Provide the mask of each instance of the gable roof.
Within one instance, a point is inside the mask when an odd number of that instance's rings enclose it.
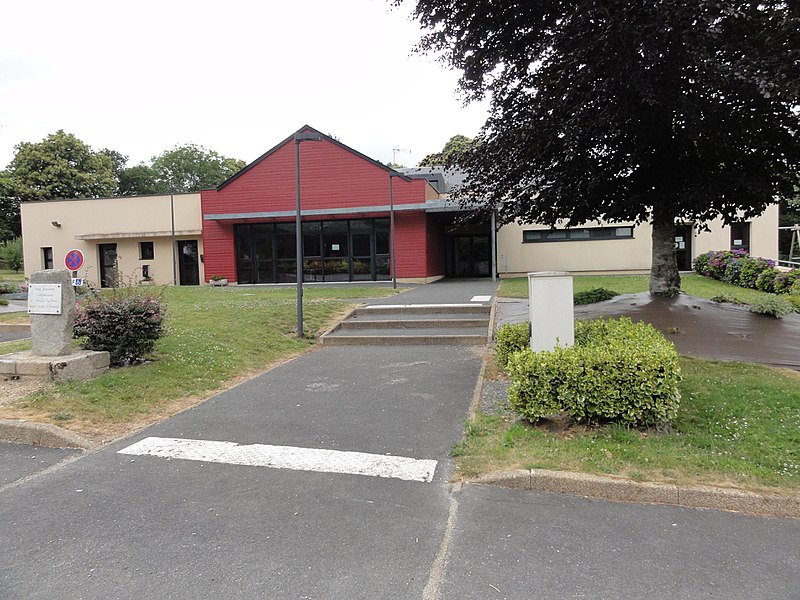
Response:
[[[288,143],[293,142],[296,134],[303,133],[312,133],[319,134],[323,139],[356,156],[382,169],[392,175],[406,181],[411,181],[411,178],[377,161],[350,147],[306,124],[252,162],[217,186],[216,190],[220,190],[253,168]]]

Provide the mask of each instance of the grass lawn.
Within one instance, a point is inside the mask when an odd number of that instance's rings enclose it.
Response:
[[[684,379],[681,385],[682,403],[673,431],[669,433],[646,432],[615,426],[590,429],[577,427],[556,433],[518,421],[513,414],[490,415],[479,411],[474,421],[468,422],[464,439],[454,448],[460,475],[467,478],[497,469],[537,468],[619,475],[642,481],[713,484],[755,490],[775,489],[800,495],[800,373],[782,372],[762,366],[681,358]]]
[[[307,350],[314,345],[313,339],[299,340],[293,334],[296,324],[296,292],[294,288],[252,288],[168,287],[163,289],[167,312],[165,337],[159,340],[152,363],[130,368],[114,369],[93,381],[64,383],[0,408],[0,418],[23,418],[54,423],[95,439],[109,439],[184,408],[244,377],[263,371],[272,364]],[[352,299],[393,295],[394,289],[378,287],[305,287],[304,316],[306,335],[317,335],[347,309]],[[10,352],[20,348],[21,342],[10,342],[0,347],[1,352]]]
[[[770,294],[729,284],[695,274],[682,274],[682,291],[690,295],[708,299],[721,294],[727,295],[738,300],[743,303],[750,303],[759,298],[771,295]],[[591,275],[587,276],[574,276],[573,281],[573,288],[575,293],[594,288],[601,287],[615,291],[621,294],[645,292],[649,290],[649,275]],[[502,279],[498,292],[499,296],[515,298],[528,298],[528,283],[526,277]]]
[[[24,282],[24,272],[20,271],[19,274],[12,270],[0,269],[0,282],[7,281],[20,282]]]

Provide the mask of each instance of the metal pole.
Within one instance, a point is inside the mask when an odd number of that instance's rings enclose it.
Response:
[[[303,267],[301,210],[300,189],[300,140],[295,139],[296,155],[296,228],[296,258],[297,314],[297,337],[303,338]]]
[[[175,223],[174,200],[174,194],[172,191],[170,195],[171,223],[171,236],[172,244],[173,266],[173,285],[177,285],[177,255],[176,238]]]
[[[395,245],[395,218],[393,203],[393,174],[390,173],[389,177],[390,205],[390,226],[391,262],[392,284],[393,289],[397,288],[396,262]]]

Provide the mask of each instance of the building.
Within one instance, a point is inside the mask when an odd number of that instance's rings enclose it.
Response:
[[[193,194],[58,201],[22,204],[22,217],[26,275],[40,268],[60,267],[67,252],[79,248],[87,259],[78,275],[106,287],[118,281],[194,285],[218,276],[237,284],[296,283],[296,210],[298,177],[302,218],[303,279],[308,282],[381,281],[392,277],[392,246],[398,281],[428,283],[444,277],[478,277],[519,275],[532,271],[568,271],[576,273],[644,273],[650,270],[651,233],[649,224],[599,222],[569,229],[514,223],[495,228],[493,214],[466,212],[448,198],[452,186],[460,183],[459,175],[432,168],[394,170],[305,125],[216,188]],[[778,210],[775,204],[757,219],[728,226],[712,221],[706,231],[689,224],[679,224],[675,234],[679,268],[690,270],[692,258],[708,250],[743,248],[758,256],[778,258]]]
[[[241,284],[296,282],[295,218],[296,214],[297,158],[299,163],[304,275],[306,281],[367,281],[388,280],[391,276],[391,221],[394,214],[397,279],[401,281],[426,283],[448,276],[490,276],[489,227],[484,223],[479,242],[473,239],[474,226],[459,223],[459,210],[450,204],[428,180],[408,176],[371,159],[335,139],[306,126],[284,140],[214,190],[201,191],[204,241],[206,249],[206,272]],[[311,139],[295,141],[297,134]]]
[[[30,202],[21,205],[25,274],[28,278],[34,270],[65,267],[65,256],[74,248],[84,254],[84,264],[77,272],[77,276],[96,286],[110,287],[119,283],[142,283],[195,285],[206,280],[202,259],[203,247],[199,193],[186,194]]]

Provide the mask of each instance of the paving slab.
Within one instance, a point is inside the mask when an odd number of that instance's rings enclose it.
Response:
[[[561,495],[467,485],[458,495],[458,516],[440,594],[442,600],[535,598],[539,600],[582,598],[617,600],[659,598],[749,600],[759,598],[797,600],[800,582],[800,520],[755,517],[718,511],[647,505],[623,504]]]
[[[480,278],[478,279],[445,279],[429,284],[414,286],[400,294],[385,298],[370,301],[369,305],[394,304],[437,304],[470,303],[475,296],[488,296],[493,297],[500,282],[493,282],[488,278]]]

